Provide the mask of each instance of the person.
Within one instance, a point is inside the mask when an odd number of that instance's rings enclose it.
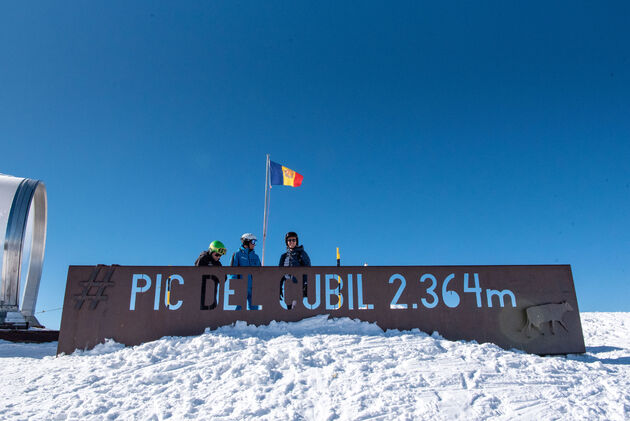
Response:
[[[311,262],[309,256],[304,250],[303,246],[299,245],[299,239],[297,233],[293,232],[288,232],[285,236],[285,243],[287,247],[287,251],[280,256],[279,266],[283,267],[311,266]]]
[[[261,266],[261,262],[260,259],[254,250],[255,245],[257,240],[256,236],[251,233],[246,233],[241,236],[242,245],[238,251],[233,254],[230,262],[230,266]]]
[[[208,250],[203,251],[199,256],[195,262],[195,266],[222,266],[222,263],[220,261],[221,256],[225,255],[227,251],[223,243],[215,240],[209,246]]]

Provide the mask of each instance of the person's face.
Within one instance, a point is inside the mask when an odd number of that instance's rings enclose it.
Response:
[[[211,256],[214,261],[219,261],[221,257],[221,254],[214,252],[213,253],[212,251]]]
[[[297,238],[293,237],[289,237],[287,240],[287,246],[291,249],[295,248],[297,244]]]
[[[248,245],[248,247],[251,251],[252,250],[255,248],[256,240],[251,240]]]

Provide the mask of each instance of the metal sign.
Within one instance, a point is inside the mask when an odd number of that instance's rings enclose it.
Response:
[[[208,327],[212,329],[239,321],[260,325],[275,321],[295,321],[325,313],[333,317],[348,317],[376,323],[383,329],[419,329],[429,333],[437,331],[446,339],[491,342],[507,349],[514,348],[537,354],[584,353],[585,347],[570,265],[546,265],[542,266],[479,266],[325,267],[293,268],[267,267],[185,267],[73,266],[69,267],[58,349],[58,353],[70,353],[77,349],[89,349],[109,338],[126,345],[135,345],[165,336],[199,335]]]

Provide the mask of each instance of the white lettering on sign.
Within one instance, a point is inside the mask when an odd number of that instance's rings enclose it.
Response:
[[[506,289],[501,291],[489,289],[486,290],[487,297],[488,307],[492,307],[492,296],[497,295],[500,300],[500,306],[504,308],[504,296],[507,295],[511,298],[512,307],[516,307],[516,300],[515,296],[512,291]]]
[[[132,279],[130,295],[130,300],[129,311],[135,311],[136,307],[136,301],[138,294],[143,294],[150,290],[153,284],[149,275],[145,274],[133,274]],[[180,285],[184,285],[184,280],[182,276],[175,274],[168,277],[166,281],[167,285],[164,292],[163,301],[167,309],[172,310],[178,310],[182,305],[184,300],[179,300],[175,303],[171,303],[171,293],[173,282],[174,280]],[[155,277],[155,288],[153,304],[153,310],[159,310],[162,296],[162,274],[157,274]]]
[[[184,279],[179,275],[175,274],[170,276],[167,280],[168,285],[167,292],[165,295],[165,304],[168,310],[175,310],[179,309],[182,305],[183,301],[179,300],[174,304],[170,302],[170,298],[172,287],[172,282],[177,281],[180,285],[184,285]]]
[[[325,274],[325,306],[326,310],[335,310],[340,308],[343,304],[343,295],[341,294],[341,290],[343,287],[343,281],[339,275],[333,274]],[[337,297],[337,303],[333,305],[330,299],[333,295]],[[334,280],[337,285],[331,289],[330,285],[330,280]]]
[[[439,281],[432,273],[425,273],[420,278],[419,282],[423,284],[427,285],[424,292],[428,297],[423,297],[419,300],[425,308],[431,309],[436,307],[440,302],[440,296],[436,291]],[[445,306],[452,308],[456,308],[461,304],[461,299],[459,293],[453,289],[449,289],[449,284],[457,278],[453,272],[444,278],[441,289],[441,300]],[[408,308],[408,303],[398,303],[406,287],[406,279],[400,274],[393,274],[389,279],[389,284],[393,284],[397,281],[401,281],[390,303],[390,309],[395,310]],[[463,293],[474,293],[475,295],[477,308],[482,308],[482,294],[483,290],[480,285],[478,272],[473,274],[474,286],[470,286],[470,278],[469,273],[464,273],[463,280]],[[516,298],[513,292],[508,289],[500,290],[486,289],[487,307],[493,307],[493,303],[492,298],[497,295],[500,307],[505,307],[505,296],[509,296],[512,307],[516,307]],[[418,308],[418,303],[412,303],[411,306],[414,310]]]
[[[242,309],[242,306],[229,303],[229,297],[235,294],[235,290],[231,289],[230,284],[230,279],[241,279],[243,275],[238,274],[234,275],[227,275],[224,286],[223,310],[237,311]]]
[[[357,285],[358,305],[358,309],[361,310],[370,310],[374,309],[374,305],[372,304],[364,304],[363,293],[362,274],[357,274]]]
[[[131,311],[135,310],[136,294],[139,293],[143,293],[147,291],[151,286],[151,280],[149,276],[144,274],[133,274],[129,308]],[[138,281],[142,279],[145,283],[145,285],[141,287],[138,286]]]
[[[155,290],[154,303],[154,310],[159,310],[160,297],[161,291],[162,277],[161,273],[156,275],[156,280],[155,284],[156,286]]]
[[[390,310],[431,309],[441,305],[454,309],[461,306],[463,297],[474,293],[476,308],[484,308],[484,290],[487,308],[511,306],[516,307],[517,298],[510,289],[497,290],[481,287],[478,273],[449,274],[439,278],[430,273],[420,274],[419,282],[422,289],[420,297],[410,297],[405,292],[408,285],[404,275],[395,272],[386,280],[392,287],[393,296],[389,304]],[[314,297],[307,295],[308,278],[303,274],[301,299],[290,299],[285,296],[285,286],[290,284],[294,294],[299,281],[291,274],[284,274],[280,281],[279,306],[288,311],[295,309],[299,302],[305,309],[314,310],[324,304],[325,310],[336,310],[345,306],[349,310],[373,310],[375,305],[363,303],[365,296],[361,273],[347,274],[345,281],[338,273],[328,274],[315,274],[315,286],[311,290]],[[173,300],[179,287],[184,285],[184,278],[177,274],[169,275],[163,283],[164,274],[155,274],[155,283],[148,274],[132,274],[129,310],[136,311],[136,302],[139,295],[151,291],[154,311],[162,309],[177,310],[183,306],[183,299]],[[262,310],[262,304],[253,304],[254,280],[251,274],[247,274],[246,295],[246,302],[234,304],[236,292],[245,286],[233,281],[243,279],[243,274],[227,274],[221,287],[218,277],[214,284],[214,304],[210,307],[204,304],[206,292],[202,281],[202,309],[215,309],[222,294],[222,307],[223,311]],[[323,277],[324,285],[320,285]]]

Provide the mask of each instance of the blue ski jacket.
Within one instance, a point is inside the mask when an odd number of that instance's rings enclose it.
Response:
[[[245,248],[241,246],[238,251],[233,254],[231,258],[230,266],[261,266],[261,262],[260,259],[254,250],[250,250],[249,248]]]

